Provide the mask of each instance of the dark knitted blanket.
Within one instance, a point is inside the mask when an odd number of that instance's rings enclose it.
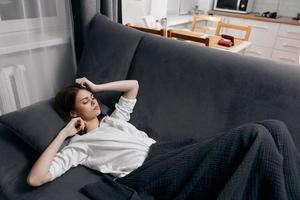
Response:
[[[207,140],[193,139],[177,142],[157,143],[151,146],[148,156],[143,165],[128,175],[115,181],[110,180],[113,183],[112,188],[121,188],[123,199],[176,199],[180,200],[189,199],[270,199],[274,200],[291,199],[300,199],[300,157],[287,128],[284,123],[276,120],[268,120],[255,123],[249,123],[236,128]],[[92,199],[104,199],[98,196],[100,191],[94,188],[103,187],[103,180],[99,182],[85,187],[85,191]],[[113,195],[109,199],[122,199]]]

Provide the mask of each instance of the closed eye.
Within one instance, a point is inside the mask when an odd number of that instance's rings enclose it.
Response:
[[[86,104],[91,100],[87,97],[86,97],[81,100],[83,104]],[[93,101],[95,98],[93,94],[91,94],[90,97]]]

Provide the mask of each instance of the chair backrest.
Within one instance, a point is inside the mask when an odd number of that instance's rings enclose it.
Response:
[[[176,38],[191,41],[205,44],[205,46],[209,46],[209,38],[203,36],[198,33],[193,32],[189,31],[180,30],[176,29],[169,29],[167,32],[167,37],[172,38]]]
[[[200,29],[205,31],[206,32],[208,31],[210,33],[215,34],[217,25],[221,20],[221,17],[215,16],[197,15],[193,15],[192,22],[191,31],[194,31]],[[206,25],[200,25],[199,22],[203,22],[202,21],[206,23]],[[212,23],[216,25],[214,26],[208,26]]]
[[[150,33],[160,35],[160,36],[164,36],[165,34],[165,30],[162,28],[158,29],[152,28],[148,28],[140,26],[134,25],[130,23],[127,23],[126,26],[136,29],[141,31]]]
[[[218,24],[216,32],[216,35],[220,36],[222,34],[221,32],[222,30],[220,29],[224,28],[238,30],[244,32],[245,32],[244,37],[238,38],[240,37],[236,37],[236,38],[246,41],[248,41],[250,37],[251,31],[251,26],[245,25],[238,25],[225,23],[221,21]]]

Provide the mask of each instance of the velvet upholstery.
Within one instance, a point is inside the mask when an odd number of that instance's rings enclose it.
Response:
[[[46,148],[51,140],[56,136],[59,131],[65,124],[63,120],[56,113],[53,108],[53,99],[50,100],[42,101],[25,108],[18,111],[13,112],[1,117],[0,122],[8,127],[20,138],[26,143],[30,145],[33,149],[40,153]],[[51,122],[51,125],[48,123]]]
[[[163,38],[158,36],[139,32],[109,21],[101,15],[97,15],[92,22],[90,33],[88,45],[84,52],[85,55],[81,61],[78,70],[77,77],[85,76],[95,82],[102,83],[125,79],[138,79],[140,86],[137,103],[132,118],[132,123],[156,139],[161,140],[173,140],[188,137],[208,137],[218,132],[222,132],[246,122],[268,119],[277,119],[285,122],[291,130],[294,139],[299,149],[300,141],[300,134],[296,134],[300,129],[300,124],[296,123],[298,119],[290,116],[291,111],[296,116],[300,114],[298,104],[300,96],[295,96],[300,90],[296,83],[300,74],[299,67],[262,59],[234,54],[179,41]],[[120,94],[111,95],[98,94],[112,109]],[[123,59],[114,59],[106,64],[101,63],[105,56],[113,56],[118,53]],[[122,43],[133,43],[129,46],[124,46],[114,40],[115,37]],[[111,30],[110,37],[102,38],[107,34],[107,30]],[[131,49],[125,53],[121,49]],[[108,46],[106,41],[110,41]]]
[[[131,123],[157,140],[169,141],[193,137],[201,138],[211,136],[247,122],[273,118],[283,121],[288,127],[290,131],[298,149],[300,149],[300,103],[300,73],[299,66],[280,63],[267,60],[243,56],[179,41],[163,38],[158,36],[140,32],[110,21],[102,15],[97,15],[91,24],[87,42],[78,68],[77,77],[84,76],[97,83],[128,79],[135,79],[139,81],[140,88],[135,109],[131,116]],[[98,181],[100,173],[81,167],[72,169],[58,179],[35,190],[26,185],[26,177],[30,168],[41,152],[51,141],[64,124],[53,111],[49,100],[0,117],[0,177],[0,197],[14,199],[22,197],[26,199],[87,199],[79,190],[85,185]],[[121,93],[117,92],[106,93],[100,92],[97,97],[112,110]]]
[[[300,115],[300,92],[299,81],[300,73],[299,66],[293,65],[288,65],[258,58],[243,56],[189,44],[182,42],[178,42],[150,36],[144,36],[139,45],[130,69],[127,79],[138,79],[140,86],[138,101],[131,121],[140,128],[152,133],[156,139],[169,140],[183,138],[188,136],[195,137],[206,137],[216,133],[224,131],[247,122],[273,118],[284,121],[289,127],[298,148],[300,147],[300,123],[298,123]]]
[[[40,155],[27,144],[17,137],[10,131],[4,125],[0,124],[0,163],[1,161],[0,170],[1,200],[12,199],[18,199],[31,200],[35,199],[44,200],[60,200],[75,199],[88,200],[88,198],[80,192],[81,187],[87,184],[98,182],[100,173],[81,166],[70,170],[63,178],[38,188],[31,188],[26,182],[26,178],[32,165],[38,157]]]
[[[126,79],[128,72],[138,44],[139,44],[142,35],[139,31],[131,30],[124,26],[111,21],[107,18],[101,15],[101,17],[94,18],[90,25],[90,31],[88,36],[88,40],[78,67],[77,77],[81,77],[85,76],[90,78],[90,80],[96,83],[104,83],[110,81],[122,80]],[[99,97],[102,102],[113,109],[114,107],[114,102],[118,100],[120,93],[116,92],[107,92],[95,96]],[[113,97],[114,101],[110,101]],[[109,30],[111,31],[104,31]]]
[[[42,101],[32,105],[25,108],[8,114],[4,116],[0,117],[0,122],[10,129],[21,139],[37,152],[42,153],[43,151],[54,138],[57,134],[66,124],[59,116],[55,111],[53,107],[54,99],[49,99],[51,100]],[[100,102],[100,106],[103,114],[111,113],[111,110],[105,105]],[[66,140],[61,148],[67,144],[69,140]]]
[[[0,163],[2,163],[0,166],[0,184],[3,197],[1,199],[8,197],[11,199],[15,199],[21,196],[24,199],[73,199],[79,197],[85,199],[87,198],[78,191],[85,183],[92,183],[98,180],[96,176],[100,174],[82,167],[77,168],[79,169],[72,169],[68,175],[63,179],[52,183],[35,190],[27,185],[26,180],[27,176],[32,165],[43,151],[55,137],[61,128],[66,124],[53,109],[53,99],[39,102],[25,108],[5,115],[0,117]],[[111,110],[105,105],[100,102],[102,113],[106,114],[110,114]],[[69,139],[67,139],[60,148],[62,148],[68,143]],[[66,187],[60,186],[65,184],[70,186]],[[81,180],[82,175],[85,179]]]

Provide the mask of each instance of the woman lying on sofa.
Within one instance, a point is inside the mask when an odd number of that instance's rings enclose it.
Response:
[[[32,186],[40,186],[59,177],[72,167],[82,165],[101,172],[110,174],[114,176],[114,182],[124,185],[135,190],[142,199],[150,196],[156,199],[250,199],[300,199],[300,165],[299,154],[284,123],[277,120],[269,120],[253,123],[244,124],[223,134],[219,134],[207,140],[191,139],[181,141],[163,142],[157,142],[128,122],[136,102],[139,86],[137,81],[131,80],[118,81],[97,85],[85,78],[76,79],[76,84],[65,88],[58,93],[55,99],[56,110],[68,123],[60,132],[39,158],[33,166],[28,176],[28,183]],[[101,109],[93,93],[103,91],[122,91],[123,93],[115,107],[114,112],[109,116],[101,116]],[[59,151],[64,139],[73,136],[68,145]]]

